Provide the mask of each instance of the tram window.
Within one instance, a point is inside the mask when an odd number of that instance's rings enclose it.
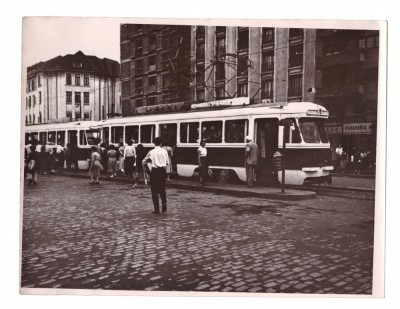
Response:
[[[286,119],[292,121],[292,125],[288,131],[285,140],[286,143],[301,143],[301,138],[299,129],[296,123],[295,119],[291,118]]]
[[[78,144],[77,134],[77,130],[69,130],[68,133],[68,143],[70,143],[70,145],[74,145],[77,146]]]
[[[79,141],[80,145],[87,145],[87,142],[85,132],[84,130],[80,130],[79,133]]]
[[[87,144],[90,145],[97,145],[99,143],[100,139],[100,131],[98,130],[86,130],[85,132]],[[83,132],[82,130],[81,132]]]
[[[209,143],[221,143],[222,141],[222,121],[210,121],[208,122],[203,122],[202,125],[202,140],[203,140]]]
[[[141,126],[140,137],[140,142],[143,143],[152,143],[155,136],[155,125],[143,125]]]
[[[300,128],[303,138],[306,143],[322,143],[320,142],[327,143],[328,139],[325,128],[323,124],[323,121],[318,119],[317,120],[306,118],[308,119],[300,119],[299,124],[300,122]]]
[[[199,143],[199,123],[197,122],[193,122],[189,123],[182,123],[180,126],[180,142],[183,143]]]
[[[47,132],[40,132],[39,135],[39,141],[40,141],[42,145],[47,144]]]
[[[112,127],[111,130],[111,135],[110,142],[113,143],[118,143],[123,141],[124,139],[124,127],[122,126],[118,126],[116,127]]]
[[[102,132],[103,140],[105,141],[110,139],[109,136],[109,129],[110,128],[106,127],[104,128],[103,128]]]
[[[25,133],[25,144],[28,144],[31,140],[30,133]]]
[[[35,140],[38,141],[39,139],[39,133],[37,132],[32,132],[31,135],[31,140]]]
[[[51,145],[55,145],[56,143],[56,133],[55,131],[52,131],[48,132],[48,143]]]
[[[160,135],[163,141],[163,144],[168,146],[172,147],[176,145],[177,129],[177,124],[173,123],[175,124],[160,124]]]
[[[139,126],[135,125],[137,126],[126,126],[125,129],[127,139],[130,140],[128,139],[132,140],[133,143],[138,143],[139,137]]]
[[[57,144],[63,146],[65,146],[65,131],[57,131]]]
[[[248,125],[248,121],[244,119],[242,120],[229,120],[225,122],[225,142],[228,143],[243,143],[245,142],[245,138],[247,131]]]

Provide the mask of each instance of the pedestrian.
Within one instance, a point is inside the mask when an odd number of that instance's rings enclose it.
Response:
[[[91,180],[90,184],[99,184],[99,177],[101,170],[101,158],[100,154],[99,154],[96,146],[92,146],[91,149],[92,154],[91,152],[90,164],[89,173]]]
[[[29,154],[27,155],[26,162],[27,173],[26,174],[28,182],[28,184],[31,184],[33,180],[33,184],[36,185],[37,183],[37,176],[38,172],[37,171],[37,167],[39,163],[39,156],[37,151],[36,153],[36,147],[35,145],[31,145],[29,150]]]
[[[341,168],[340,165],[341,167],[341,158],[343,154],[343,148],[341,144],[339,144],[335,151],[337,156],[336,163],[336,171],[339,172],[340,172]]]
[[[125,174],[124,169],[124,145],[122,141],[121,143],[120,141],[118,150],[119,158],[119,168],[121,172],[123,175]]]
[[[72,168],[76,170],[77,172],[79,169],[78,161],[79,155],[79,149],[75,143],[72,143],[71,146],[71,162]]]
[[[111,169],[111,175],[110,177],[112,178],[116,176],[117,166],[117,152],[113,144],[112,143],[109,147],[110,150],[107,153],[108,163],[108,167],[110,171]]]
[[[259,150],[257,144],[253,142],[252,137],[247,135],[246,139],[247,145],[246,143],[245,154],[245,161],[246,175],[246,179],[247,187],[252,187],[256,179],[255,171],[257,164],[258,154]]]
[[[166,168],[168,164],[168,154],[166,150],[161,148],[162,146],[162,141],[161,137],[156,137],[154,140],[155,148],[150,151],[144,159],[143,162],[144,164],[151,163],[150,180],[150,184],[151,190],[154,209],[153,214],[160,214],[159,203],[159,195],[162,203],[162,213],[165,213],[167,210],[167,202],[165,186],[166,184]]]
[[[340,172],[343,174],[347,172],[347,167],[349,162],[349,158],[347,153],[344,150],[340,158]]]
[[[205,185],[205,179],[207,178],[208,170],[208,165],[207,152],[206,143],[203,139],[200,143],[200,147],[197,149],[197,153],[199,166],[199,181],[200,185]]]
[[[67,143],[65,151],[65,159],[67,170],[71,170],[71,144],[69,143]]]
[[[64,167],[64,149],[60,142],[59,142],[56,147],[55,151],[55,160],[56,166],[55,166],[58,171],[62,171]]]
[[[161,147],[166,150],[168,154],[168,164],[166,168],[167,180],[165,181],[170,182],[171,180],[172,168],[172,164],[173,150],[169,145],[165,145],[165,146]]]
[[[145,186],[149,185],[148,184],[147,177],[147,171],[146,167],[143,163],[144,158],[146,157],[146,153],[144,148],[142,144],[138,144],[136,148],[136,156],[137,154],[136,161],[136,170],[138,182],[141,178],[143,178]]]
[[[125,175],[128,177],[133,177],[134,167],[136,155],[135,147],[133,145],[132,141],[128,139],[127,144],[129,144],[125,147],[124,152],[124,163]]]

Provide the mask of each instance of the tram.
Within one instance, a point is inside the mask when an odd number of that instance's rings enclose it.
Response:
[[[257,181],[282,182],[282,172],[276,170],[273,159],[275,152],[282,153],[285,142],[285,184],[301,185],[305,182],[329,182],[329,174],[333,169],[330,157],[330,145],[324,124],[330,113],[322,106],[308,102],[276,104],[269,106],[265,104],[259,104],[182,112],[114,118],[97,122],[87,121],[57,124],[28,126],[25,131],[25,140],[32,139],[55,144],[60,143],[65,147],[67,143],[73,143],[79,147],[79,168],[87,169],[90,147],[99,139],[115,146],[128,140],[132,140],[134,147],[141,143],[147,151],[154,147],[153,141],[156,136],[161,136],[164,144],[173,147],[173,165],[177,174],[184,177],[192,177],[198,170],[197,150],[201,140],[205,140],[208,151],[209,166],[219,181],[228,182],[237,180],[245,181],[246,177],[244,162],[245,137],[250,135],[259,147],[259,161],[257,167]],[[288,133],[284,134],[284,123],[291,123]]]
[[[268,182],[281,181],[283,172],[277,172],[273,162],[273,156],[277,151],[281,152],[285,141],[285,184],[301,185],[306,181],[329,181],[329,172],[333,169],[330,159],[330,145],[324,124],[329,115],[328,111],[322,106],[308,102],[297,102],[271,105],[261,104],[227,107],[218,109],[196,110],[186,112],[115,118],[100,122],[96,128],[100,130],[103,139],[116,146],[120,141],[132,140],[134,145],[141,143],[145,149],[149,150],[154,147],[153,142],[155,136],[161,136],[164,144],[171,146],[174,150],[174,166],[178,175],[191,178],[198,169],[197,149],[201,140],[205,140],[208,151],[208,159],[210,168],[219,181],[228,182],[238,180],[245,181],[246,177],[244,162],[245,137],[249,134],[258,145],[260,151],[257,169],[257,180],[264,180]],[[289,133],[284,135],[284,127],[281,120],[291,123]]]
[[[61,145],[62,147],[66,148],[68,144],[76,148],[76,154],[78,161],[78,168],[85,170],[89,168],[89,163],[87,159],[90,157],[90,150],[91,146],[97,144],[97,141],[101,139],[101,130],[96,128],[98,122],[92,121],[82,121],[80,122],[57,123],[47,124],[42,124],[27,126],[25,128],[25,143],[36,141],[42,145],[47,144],[51,146]]]

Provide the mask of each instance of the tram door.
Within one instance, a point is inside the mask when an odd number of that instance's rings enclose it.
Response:
[[[279,124],[278,119],[271,118],[263,119],[256,119],[255,123],[256,137],[256,142],[259,148],[259,161],[257,165],[257,178],[261,180],[273,180],[275,177],[275,169],[273,161],[273,155],[278,149],[278,138]]]

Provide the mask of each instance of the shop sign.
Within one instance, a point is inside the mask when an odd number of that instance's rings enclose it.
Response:
[[[372,123],[348,123],[343,125],[343,133],[346,135],[365,134],[371,134],[372,132]]]
[[[326,126],[326,131],[328,135],[341,134],[343,133],[343,130],[342,126]]]

